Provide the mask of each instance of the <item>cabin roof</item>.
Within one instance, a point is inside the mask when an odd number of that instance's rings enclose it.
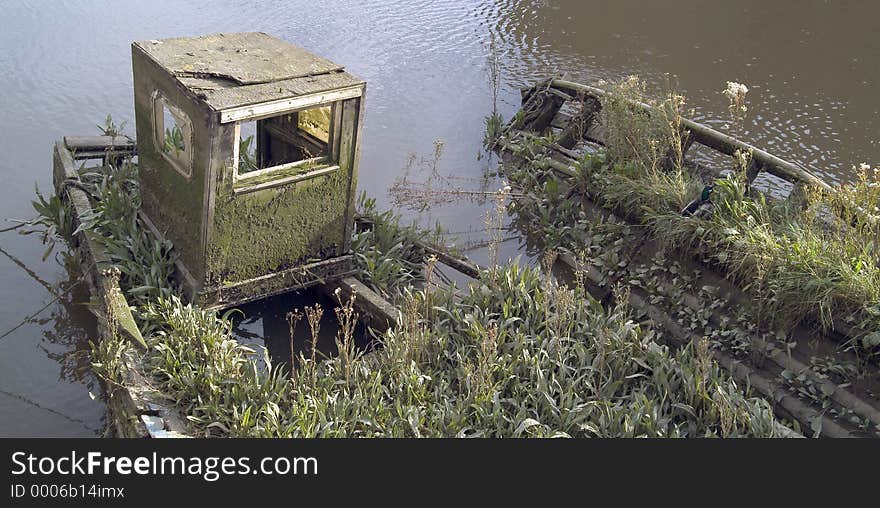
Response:
[[[362,84],[362,80],[344,71],[343,67],[278,38],[262,32],[224,33],[193,37],[138,41],[133,44],[168,71],[185,87],[215,110],[221,110],[315,93]]]

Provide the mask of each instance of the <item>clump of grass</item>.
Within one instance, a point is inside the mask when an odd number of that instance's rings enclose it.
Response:
[[[504,123],[503,116],[498,111],[494,111],[485,118],[485,127],[483,143],[487,149],[491,149],[491,148],[501,136]]]
[[[124,121],[117,125],[110,114],[105,117],[104,125],[98,125],[96,126],[102,135],[106,136],[115,137],[123,135],[126,124]]]
[[[394,300],[403,288],[423,281],[422,266],[424,252],[415,246],[416,240],[424,239],[425,234],[414,225],[404,226],[400,225],[401,217],[391,211],[381,212],[376,211],[375,201],[361,194],[358,204],[359,213],[373,222],[371,227],[354,234],[352,242],[352,249],[354,253],[355,265],[363,282],[387,298]]]
[[[41,259],[46,260],[53,251],[58,241],[66,241],[71,238],[74,231],[74,225],[69,210],[57,195],[53,195],[47,198],[40,192],[39,188],[35,186],[36,199],[31,202],[34,209],[37,213],[37,217],[29,221],[19,224],[23,229],[18,230],[23,235],[38,234],[42,243],[47,246]]]
[[[653,100],[648,96],[644,82],[636,76],[630,76],[625,79],[608,87],[607,94],[602,100],[600,119],[607,132],[605,142],[606,152],[610,160],[636,166],[641,170],[646,170],[672,167],[679,168],[683,165],[681,120],[685,102],[683,96],[671,90],[660,100]]]
[[[149,339],[150,350],[145,357],[145,370],[162,389],[163,393],[172,398],[184,412],[194,428],[208,436],[249,436],[270,435],[278,431],[278,415],[289,389],[287,377],[266,358],[266,374],[260,373],[253,358],[255,351],[240,344],[232,337],[230,321],[217,317],[216,313],[183,304],[177,296],[156,299],[146,305],[144,311],[152,321],[162,323],[164,327]]]
[[[96,242],[103,246],[114,265],[121,272],[120,283],[130,304],[137,307],[162,297],[169,298],[176,290],[174,275],[174,256],[171,242],[158,238],[137,219],[140,197],[136,166],[129,158],[116,163],[109,163],[103,167],[80,170],[80,178],[92,197],[92,215],[81,219],[80,230],[86,230]]]
[[[164,135],[163,150],[170,153],[172,152],[177,156],[179,156],[181,152],[185,150],[185,145],[181,129],[176,124],[171,128],[166,128]]]
[[[681,198],[683,186],[655,180],[650,187],[656,197],[652,202],[648,193],[642,193],[641,219],[651,230],[656,239],[677,250],[706,258],[725,269],[732,277],[762,297],[769,316],[774,315],[785,324],[791,325],[813,315],[825,329],[832,329],[835,323],[858,323],[865,331],[876,330],[880,322],[873,318],[871,310],[880,304],[880,271],[876,265],[877,253],[865,231],[853,226],[828,228],[825,224],[817,224],[815,204],[799,213],[767,200],[763,195],[751,197],[745,183],[732,177],[716,181],[713,197],[714,208],[711,216],[704,218],[686,218],[666,206]],[[871,344],[871,333],[860,336],[869,351],[880,344]],[[819,207],[826,207],[829,203],[819,203]]]
[[[114,390],[118,387],[123,386],[127,369],[126,358],[132,348],[131,343],[117,334],[111,334],[107,339],[97,343],[89,341],[92,368],[97,376],[106,384],[108,391]]]

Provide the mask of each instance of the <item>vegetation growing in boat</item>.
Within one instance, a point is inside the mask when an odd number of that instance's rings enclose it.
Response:
[[[58,241],[62,241],[72,236],[74,231],[74,225],[68,208],[57,195],[46,197],[40,192],[39,188],[35,186],[35,199],[31,203],[38,216],[30,221],[21,223],[13,227],[23,234],[38,234],[43,245],[47,246],[42,257],[43,260],[47,259],[54,249]]]
[[[182,131],[176,124],[171,128],[165,128],[163,150],[170,153],[173,152],[177,156],[185,150],[185,146]]]
[[[259,169],[256,159],[256,146],[254,143],[254,136],[250,135],[239,140],[239,156],[238,171],[240,174],[245,173]]]
[[[123,121],[117,125],[110,114],[105,117],[104,125],[96,125],[96,126],[103,136],[108,136],[113,137],[122,136],[127,122]]]
[[[654,341],[651,333],[632,323],[621,307],[607,312],[580,289],[558,287],[538,270],[507,266],[497,272],[493,283],[477,283],[461,301],[453,289],[409,293],[403,325],[384,336],[382,350],[368,355],[349,354],[317,362],[301,355],[293,382],[276,367],[261,375],[248,356],[254,353],[233,341],[227,324],[212,314],[182,304],[174,297],[157,301],[148,309],[167,329],[151,338],[150,371],[163,390],[173,396],[200,434],[219,436],[338,436],[484,437],[618,436],[692,437],[703,436],[776,436],[778,431],[768,402],[746,397],[707,354],[706,344],[694,345],[674,353]],[[344,351],[346,340],[341,330],[338,342]]]
[[[103,246],[113,263],[121,271],[120,282],[130,303],[136,307],[159,297],[168,297],[176,290],[174,283],[174,257],[171,243],[155,237],[137,218],[137,212],[140,202],[136,165],[129,159],[119,161],[118,167],[110,164],[97,168],[83,168],[78,172],[84,187],[93,198],[92,203],[93,215],[81,218],[80,228],[91,232],[93,239]]]
[[[377,212],[375,199],[367,198],[365,194],[360,194],[358,202],[358,212],[371,222],[371,226],[355,232],[352,242],[355,264],[359,277],[366,285],[386,298],[393,301],[397,299],[404,289],[418,284],[424,281],[423,265],[425,253],[414,244],[425,237],[425,233],[414,225],[404,226],[400,225],[401,217],[391,211]]]
[[[880,171],[862,164],[858,181],[830,190],[809,189],[798,198],[783,202],[768,198],[749,187],[745,174],[749,154],[739,154],[738,171],[710,182],[715,186],[708,213],[687,217],[680,211],[705,188],[705,182],[687,168],[676,148],[681,146],[678,125],[683,102],[673,94],[659,101],[646,98],[637,82],[630,79],[611,89],[603,106],[603,124],[608,131],[606,148],[586,155],[569,167],[550,163],[542,150],[553,142],[552,138],[537,138],[512,148],[532,163],[528,172],[520,172],[517,184],[526,189],[539,189],[544,197],[558,190],[569,196],[587,196],[645,227],[653,239],[677,251],[702,258],[723,269],[762,302],[767,317],[787,326],[809,317],[817,320],[825,331],[842,327],[853,327],[859,348],[873,354],[880,349],[880,241],[877,215],[880,198]],[[556,224],[546,229],[551,241],[571,247],[579,242],[570,233],[583,218],[576,202],[555,201],[551,211],[542,209],[543,224]],[[649,103],[660,114],[652,118],[627,105],[629,99]]]
[[[331,359],[300,358],[294,380],[269,362],[266,372],[258,372],[250,350],[233,340],[227,318],[182,303],[162,270],[171,266],[168,245],[149,243],[155,240],[136,221],[137,186],[131,162],[120,165],[82,172],[92,195],[96,213],[81,225],[110,249],[114,249],[123,276],[122,287],[139,311],[149,346],[144,355],[146,374],[188,417],[194,433],[217,436],[774,436],[780,429],[766,400],[749,398],[714,364],[704,343],[673,352],[656,342],[652,331],[633,324],[621,306],[605,310],[580,287],[564,288],[539,270],[509,265],[486,271],[464,296],[453,288],[415,290],[406,283],[418,276],[398,270],[371,278],[374,286],[397,288],[404,317],[401,324],[382,337],[382,350],[364,356],[352,350],[351,326],[340,326],[338,341],[342,355]],[[383,245],[407,241],[415,233],[399,228],[394,217],[387,226],[369,203],[364,211],[379,224],[378,234],[361,238],[357,249],[373,250],[388,258],[398,255]],[[130,352],[124,341],[108,341],[94,346],[95,368],[111,383],[118,382],[121,359]],[[401,266],[414,273],[417,254],[410,250]],[[340,312],[351,316],[351,301],[343,302]],[[140,262],[142,270],[127,264]]]

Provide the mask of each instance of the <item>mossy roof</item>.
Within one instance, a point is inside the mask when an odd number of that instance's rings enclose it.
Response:
[[[362,84],[362,80],[345,71],[343,67],[278,38],[262,32],[224,33],[193,37],[140,41],[133,44],[164,68],[196,97],[218,111],[236,107],[295,97]]]

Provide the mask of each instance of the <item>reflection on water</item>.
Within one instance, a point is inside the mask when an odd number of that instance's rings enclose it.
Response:
[[[42,288],[49,303],[45,310],[24,316],[2,332],[7,333],[17,326],[21,327],[2,339],[5,350],[0,362],[4,365],[0,395],[0,410],[3,414],[7,432],[3,435],[20,436],[59,435],[64,436],[97,436],[103,434],[106,409],[99,398],[102,392],[98,381],[93,374],[87,352],[96,328],[95,320],[85,304],[89,298],[87,286],[80,281],[79,274],[75,269],[65,270],[63,279],[54,284],[45,281],[36,273],[28,269],[23,261],[0,248],[5,258],[22,269],[23,273]],[[32,344],[33,349],[25,348],[24,338],[31,334],[38,329],[42,339]],[[6,376],[17,372],[24,374],[23,378]],[[24,351],[25,356],[17,356]]]
[[[281,295],[242,306],[232,312],[233,324],[233,333],[240,343],[247,345],[256,351],[255,358],[260,369],[265,371],[264,353],[267,353],[273,365],[284,365],[289,368],[291,361],[291,345],[295,361],[301,356],[311,358],[314,345],[315,359],[337,356],[337,341],[343,341],[338,335],[339,323],[335,310],[339,307],[336,301],[321,291],[312,289],[300,292]],[[360,324],[354,329],[354,340],[356,348],[361,351],[370,351],[376,347],[372,335]],[[316,305],[320,307],[322,314],[317,330],[317,341],[304,314],[306,307],[312,307]],[[303,314],[302,318],[295,321],[292,342],[288,313],[298,311]]]
[[[50,189],[51,144],[63,135],[98,133],[94,126],[109,113],[133,126],[130,43],[136,40],[229,31],[266,30],[340,63],[369,82],[358,188],[378,198],[379,209],[388,207],[392,201],[386,192],[412,155],[430,157],[436,139],[444,140],[440,172],[480,180],[492,160],[478,160],[484,118],[493,108],[486,67],[490,39],[495,37],[500,71],[499,111],[508,119],[518,107],[520,87],[554,72],[586,83],[638,73],[657,91],[672,78],[684,91],[697,119],[722,129],[726,126],[726,101],[720,93],[729,79],[748,84],[749,115],[744,127],[743,138],[832,179],[849,179],[854,163],[878,160],[878,105],[873,88],[880,76],[880,39],[872,36],[880,11],[880,2],[801,0],[710,2],[698,0],[545,1],[535,0],[332,0],[327,2],[218,0],[207,4],[193,0],[144,2],[99,0],[93,2],[12,0],[4,3],[4,28],[0,33],[0,89],[4,90],[0,167],[3,181],[0,217],[28,218],[34,181]],[[90,375],[78,376],[93,328],[80,296],[62,299],[0,342],[0,435],[95,435],[105,410],[87,395],[97,391]],[[0,255],[0,329],[8,329],[52,300],[47,288],[10,259]],[[467,201],[405,214],[431,225],[438,220],[452,230],[470,232],[459,237],[462,243],[478,241],[487,204]],[[69,278],[56,262],[40,262],[43,248],[35,238],[0,232],[0,245],[51,287],[61,287]],[[277,313],[267,320],[252,314],[237,327],[258,337],[269,335],[270,355],[285,357],[284,344],[273,344],[284,324]],[[513,242],[504,242],[500,257],[515,256],[523,250]],[[86,423],[80,426],[39,406],[52,409]],[[485,261],[485,250],[473,252],[476,261]]]

